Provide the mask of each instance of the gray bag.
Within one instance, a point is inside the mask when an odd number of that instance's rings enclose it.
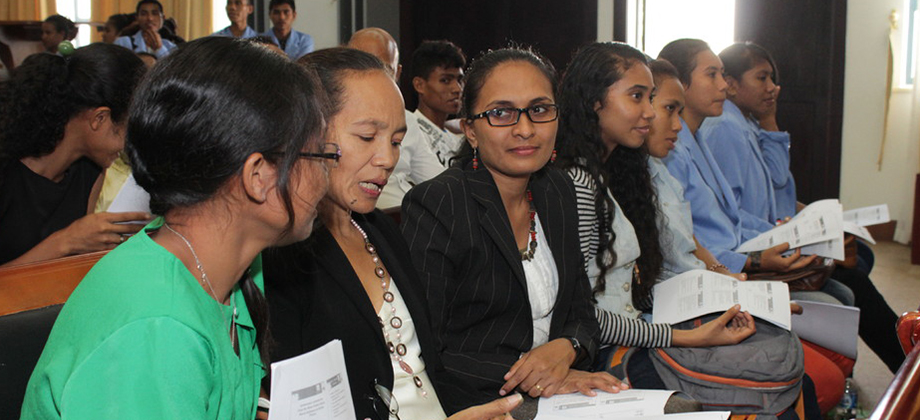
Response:
[[[772,420],[787,410],[791,410],[801,392],[804,369],[804,356],[801,342],[795,334],[766,322],[758,322],[756,333],[737,345],[703,348],[670,347],[648,350],[654,366],[667,388],[683,391],[702,403],[705,410],[716,411],[730,411],[734,414],[758,414],[757,419]],[[719,316],[711,315],[675,325],[673,329],[692,329]]]

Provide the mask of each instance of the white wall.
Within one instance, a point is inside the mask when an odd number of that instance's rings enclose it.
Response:
[[[893,220],[898,222],[894,240],[904,243],[909,241],[912,221],[915,177],[920,167],[920,137],[911,133],[911,93],[904,90],[896,91],[892,96],[883,165],[880,171],[876,164],[881,144],[886,84],[889,14],[892,9],[897,9],[902,17],[901,29],[906,31],[903,0],[848,1],[845,82],[841,174],[841,200],[845,208],[850,208],[887,203]],[[900,46],[900,36],[896,36],[896,57]],[[896,61],[895,68],[899,68],[900,63]]]
[[[608,42],[613,41],[614,19],[614,0],[598,0],[597,17],[597,42]]]

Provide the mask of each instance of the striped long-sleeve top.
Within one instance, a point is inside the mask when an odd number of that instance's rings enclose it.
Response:
[[[615,233],[614,250],[616,254],[616,264],[605,273],[606,286],[604,291],[595,295],[597,302],[595,309],[601,332],[600,343],[609,344],[652,348],[671,346],[672,330],[668,324],[651,324],[636,318],[639,314],[632,301],[631,285],[633,268],[639,255],[639,247],[635,231],[611,195],[615,209],[605,209],[602,213]],[[567,171],[574,183],[579,220],[578,229],[587,272],[593,288],[596,283],[600,271],[597,265],[598,251],[600,240],[600,225],[595,208],[596,184],[589,173],[583,168],[576,166]]]

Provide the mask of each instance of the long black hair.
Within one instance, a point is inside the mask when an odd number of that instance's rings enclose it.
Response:
[[[48,53],[33,54],[14,70],[10,80],[0,84],[0,170],[9,162],[28,157],[40,157],[52,153],[63,138],[66,124],[76,115],[85,110],[104,106],[111,109],[111,118],[116,124],[125,120],[132,95],[146,69],[142,61],[130,51],[119,46],[104,44],[94,44],[78,49],[68,58]]]
[[[319,147],[324,129],[325,96],[315,75],[265,48],[245,41],[220,37],[205,37],[187,44],[157,64],[139,89],[130,113],[126,150],[131,161],[137,182],[151,195],[151,211],[161,215],[175,208],[192,206],[214,197],[223,186],[242,169],[247,157],[259,151],[278,169],[277,187],[288,213],[288,230],[294,225],[291,191],[291,175],[300,151],[307,147]],[[257,330],[257,338],[264,366],[269,367],[268,345],[270,341],[267,306],[264,295],[247,275],[240,285]],[[254,65],[258,66],[258,72],[252,71]]]
[[[473,60],[465,73],[461,103],[460,118],[469,119],[475,114],[474,107],[479,97],[481,90],[492,71],[500,65],[509,62],[523,62],[531,64],[545,76],[551,85],[553,96],[557,97],[558,85],[556,71],[552,63],[536,51],[529,47],[511,46],[505,48],[483,52],[480,56]],[[451,160],[451,166],[463,168],[473,159],[473,147],[465,140],[456,154]],[[537,173],[542,173],[542,169]]]
[[[618,81],[632,65],[648,65],[646,55],[625,43],[593,43],[580,49],[568,67],[562,81],[559,104],[561,109],[557,165],[565,169],[577,167],[587,172],[596,186],[594,211],[598,222],[598,247],[596,251],[596,260],[600,273],[595,283],[594,294],[605,291],[605,274],[616,265],[617,257],[613,247],[617,235],[611,228],[615,206],[606,193],[608,189],[620,205],[626,217],[636,229],[641,254],[637,262],[640,277],[634,278],[633,303],[645,302],[660,271],[663,260],[656,221],[657,201],[647,166],[647,152],[645,146],[638,149],[617,146],[610,154],[602,139],[599,118],[595,108],[597,104],[604,104],[608,88]]]

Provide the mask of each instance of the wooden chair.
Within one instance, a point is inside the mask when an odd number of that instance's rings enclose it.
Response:
[[[920,417],[920,364],[920,336],[920,310],[906,313],[900,317],[897,326],[898,335],[907,357],[879,402],[869,419],[874,420],[916,419]]]
[[[88,271],[107,251],[93,253],[5,268],[0,268],[0,418],[18,419],[26,386],[50,333],[53,324],[64,303]]]

